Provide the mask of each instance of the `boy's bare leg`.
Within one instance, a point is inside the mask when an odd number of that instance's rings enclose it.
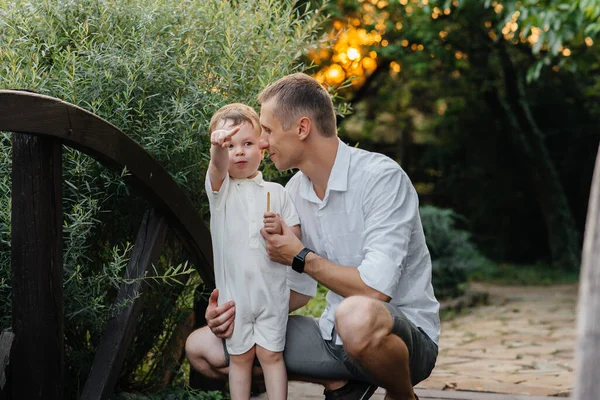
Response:
[[[250,399],[252,374],[252,366],[256,352],[255,350],[257,346],[253,346],[250,350],[243,354],[239,355],[230,355],[229,378],[229,385],[231,400],[246,400]]]
[[[261,365],[268,397],[269,400],[283,400],[287,399],[288,382],[287,378],[287,374],[282,352],[272,352],[256,344],[256,354]]]

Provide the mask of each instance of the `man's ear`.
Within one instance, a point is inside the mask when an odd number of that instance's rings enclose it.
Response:
[[[309,136],[311,132],[311,120],[307,117],[302,117],[299,121],[298,123],[299,137],[300,140],[306,140]]]

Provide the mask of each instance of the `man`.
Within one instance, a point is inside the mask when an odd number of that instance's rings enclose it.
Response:
[[[431,282],[431,263],[418,211],[418,196],[408,177],[397,163],[387,157],[347,146],[338,139],[333,105],[327,92],[315,79],[299,73],[284,77],[266,88],[259,96],[261,107],[260,121],[262,126],[261,147],[268,150],[270,158],[279,170],[296,168],[300,170],[289,182],[286,187],[298,211],[302,228],[302,243],[283,222],[282,235],[262,233],[270,259],[288,266],[288,283],[291,289],[290,311],[303,307],[316,292],[317,281],[330,290],[327,296],[327,306],[318,322],[309,317],[291,316],[288,321],[284,358],[290,378],[324,384],[326,399],[368,399],[378,386],[386,388],[386,399],[415,400],[413,386],[429,376],[435,364],[439,334],[439,304],[435,298]],[[217,306],[217,292],[213,292],[206,314],[208,326],[195,331],[187,340],[186,352],[192,366],[207,377],[218,378],[226,375],[228,362],[220,339],[232,335],[235,304],[228,303]]]

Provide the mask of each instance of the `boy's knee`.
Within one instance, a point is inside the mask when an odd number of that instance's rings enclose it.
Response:
[[[268,364],[273,364],[279,362],[283,360],[283,352],[276,352],[270,351],[262,347],[257,345],[256,348],[256,354],[261,364],[265,363]]]
[[[230,355],[230,361],[231,363],[242,364],[247,365],[247,364],[251,365],[254,361],[255,356],[256,354],[255,347],[252,347],[251,349],[242,354],[234,355]]]

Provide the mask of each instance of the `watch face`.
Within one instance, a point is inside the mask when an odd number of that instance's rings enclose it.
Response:
[[[292,269],[297,272],[302,273],[304,269],[304,260],[303,256],[301,259],[300,254],[296,256],[295,256],[292,263]]]

